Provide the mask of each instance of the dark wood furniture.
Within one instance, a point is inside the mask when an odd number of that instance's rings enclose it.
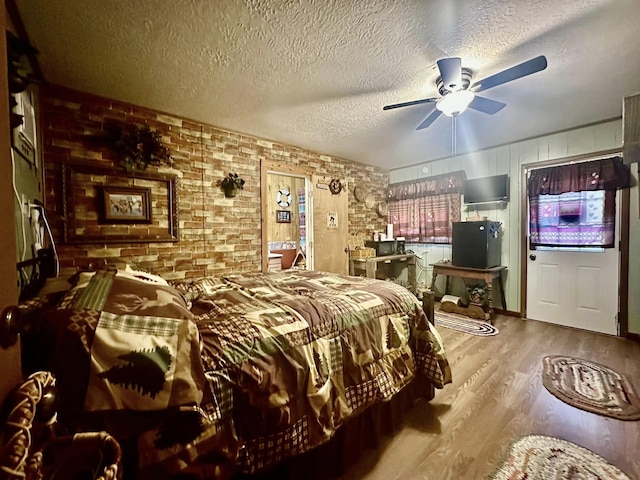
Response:
[[[502,276],[502,272],[506,270],[507,266],[499,266],[483,269],[456,266],[450,263],[439,262],[441,263],[429,264],[433,267],[432,280],[430,290],[434,291],[436,279],[439,274],[446,275],[446,279],[445,294],[448,290],[449,286],[449,281],[451,276],[484,281],[487,287],[487,298],[490,316],[493,317],[493,283],[497,278],[502,307],[506,312],[507,308],[504,292],[504,288]]]
[[[422,303],[423,309],[430,323],[435,325],[434,309],[435,303],[435,295],[433,290],[428,291],[422,291]]]

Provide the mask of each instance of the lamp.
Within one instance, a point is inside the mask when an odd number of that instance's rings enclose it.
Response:
[[[474,98],[474,93],[467,90],[459,90],[447,94],[436,103],[436,108],[446,115],[450,117],[456,116],[464,111],[472,101]]]

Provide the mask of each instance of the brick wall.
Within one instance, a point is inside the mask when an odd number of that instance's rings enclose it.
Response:
[[[116,264],[128,263],[169,278],[182,278],[259,270],[261,261],[260,200],[260,159],[310,167],[319,174],[349,181],[349,234],[368,234],[375,229],[383,230],[387,220],[353,199],[352,187],[359,184],[369,190],[377,200],[383,200],[389,178],[388,171],[342,159],[215,127],[172,115],[51,85],[41,87],[40,103],[42,148],[45,172],[45,201],[63,270],[93,258]],[[124,172],[114,152],[96,140],[102,132],[104,124],[114,122],[145,124],[162,133],[164,144],[171,149],[175,161],[172,167],[149,167],[148,171],[178,175],[179,242],[63,244],[62,164],[78,164]],[[247,181],[244,188],[236,198],[227,199],[215,183],[229,172],[236,172]]]

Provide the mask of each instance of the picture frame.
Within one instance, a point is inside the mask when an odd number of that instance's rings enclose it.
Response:
[[[102,194],[101,213],[101,217],[102,223],[151,223],[151,189],[140,187],[118,187],[102,186],[100,190]]]
[[[277,210],[276,213],[276,222],[279,223],[291,223],[291,212],[287,210]]]
[[[175,174],[145,171],[129,173],[112,169],[100,168],[84,163],[73,163],[62,165],[62,216],[65,220],[62,225],[63,243],[74,244],[105,243],[179,242],[178,191],[178,178]],[[129,199],[139,201],[141,205],[133,210],[119,214],[108,207],[118,201]]]
[[[327,228],[330,229],[338,229],[338,213],[336,212],[327,212]]]

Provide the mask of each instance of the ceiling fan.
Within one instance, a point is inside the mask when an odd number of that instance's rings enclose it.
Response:
[[[500,102],[476,95],[475,94],[543,70],[547,67],[547,60],[545,56],[539,56],[495,74],[472,84],[472,70],[462,67],[460,57],[445,58],[436,61],[441,75],[435,80],[440,97],[429,98],[383,106],[383,110],[387,110],[427,103],[435,103],[436,108],[415,130],[427,128],[443,113],[448,116],[453,117],[465,111],[467,107],[491,115],[496,113],[507,105]]]

